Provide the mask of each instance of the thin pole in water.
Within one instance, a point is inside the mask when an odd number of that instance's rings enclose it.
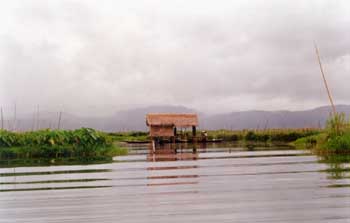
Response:
[[[57,129],[60,129],[61,120],[62,114],[62,112],[59,112],[59,116]]]
[[[1,129],[4,129],[4,122],[3,113],[3,109],[1,106]]]
[[[268,119],[267,119],[264,126],[264,131],[266,131],[268,127],[269,121]]]
[[[36,116],[35,111],[33,114],[32,126],[31,131],[34,131],[35,130]]]
[[[331,93],[325,76],[321,61],[318,48],[316,44],[317,43],[314,43],[317,57],[320,68],[320,69],[324,83],[325,87],[327,91],[328,97],[332,107],[333,112],[334,116],[336,114],[336,110]]]
[[[40,128],[39,112],[39,105],[37,105],[37,113],[36,117],[37,115],[36,120],[36,130],[39,130]]]
[[[16,127],[17,117],[17,110],[16,101],[14,104],[14,117],[12,129],[14,131],[16,131]]]

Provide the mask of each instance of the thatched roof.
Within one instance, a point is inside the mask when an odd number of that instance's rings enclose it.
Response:
[[[168,126],[183,127],[198,126],[198,118],[196,114],[169,114],[159,113],[157,114],[147,114],[146,117],[146,122],[147,126]]]

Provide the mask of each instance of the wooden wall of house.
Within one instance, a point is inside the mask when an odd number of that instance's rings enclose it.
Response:
[[[150,136],[153,137],[169,137],[174,136],[174,131],[172,126],[151,126],[150,129]]]

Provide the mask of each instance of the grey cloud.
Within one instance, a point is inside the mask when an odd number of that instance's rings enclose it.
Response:
[[[335,97],[343,103],[350,103],[348,96],[350,92],[345,83],[349,83],[350,27],[350,4],[345,1],[270,1],[266,4],[259,1],[241,2],[224,1],[220,4],[205,0],[200,6],[197,1],[175,2],[156,1],[152,3],[135,1],[126,4],[121,1],[106,1],[102,3],[95,1],[58,1],[42,2],[30,1],[26,5],[12,9],[14,20],[9,20],[10,16],[3,15],[9,29],[0,30],[0,71],[2,94],[0,103],[8,105],[15,101],[26,106],[34,106],[38,104],[53,110],[61,109],[76,112],[85,112],[92,108],[101,113],[139,105],[158,104],[180,104],[206,110],[276,109],[298,109],[327,103],[313,47],[314,39],[318,43]],[[186,7],[181,9],[175,6],[183,6],[187,2]]]

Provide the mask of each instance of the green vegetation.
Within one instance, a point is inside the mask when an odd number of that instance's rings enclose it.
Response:
[[[345,118],[345,114],[341,113],[340,114],[336,113],[328,119],[327,123],[326,128],[323,132],[319,133],[319,134],[306,137],[296,140],[294,144],[295,144],[297,148],[310,148],[314,149],[317,153],[325,155],[330,154],[350,154],[350,123]]]
[[[287,143],[292,142],[300,138],[309,136],[314,135],[320,133],[320,130],[314,129],[269,129],[265,130],[248,130],[234,131],[224,130],[208,131],[208,139],[218,138],[227,141],[233,141],[251,143],[258,143],[256,142],[265,143],[277,143],[275,142],[283,143]]]
[[[114,156],[127,154],[127,149],[121,148],[118,142],[149,141],[149,132],[128,132],[106,133],[87,128],[83,128],[76,130],[44,130],[29,132],[12,132],[4,130],[0,130],[0,159],[6,160],[9,159],[48,159],[44,162],[66,162],[63,160],[78,158],[93,158],[99,160],[107,157],[109,159]],[[328,120],[326,130],[314,129],[277,129],[255,130],[223,130],[207,131],[207,139],[222,139],[223,141],[236,143],[244,145],[272,145],[293,143],[297,148],[319,148],[323,153],[345,151],[350,151],[350,131],[349,124],[345,119],[344,114],[337,114]],[[205,135],[198,134],[199,138]]]
[[[321,132],[319,129],[278,129],[256,130],[225,130],[211,130],[207,131],[207,140],[220,139],[226,142],[255,143],[272,143],[276,142],[285,143],[289,143],[294,141],[300,138],[309,136],[317,134]],[[108,133],[109,137],[110,135],[114,141],[124,142],[143,141],[148,141],[150,140],[148,132],[136,131],[131,132],[120,132]],[[178,131],[179,136],[182,134],[191,136],[192,132],[190,131],[182,132]],[[197,137],[203,137],[198,130]]]
[[[0,158],[5,159],[12,159],[19,158],[23,159],[42,158],[52,158],[77,157],[110,157],[127,153],[127,150],[113,143],[113,139],[106,134],[89,128],[84,128],[73,131],[63,130],[43,130],[31,132],[12,132],[4,130],[0,130]]]
[[[7,168],[12,167],[39,166],[60,165],[80,165],[97,164],[110,163],[112,160],[112,158],[107,156],[100,156],[96,157],[74,157],[52,158],[18,158],[4,159],[0,159],[0,168],[5,167]]]
[[[269,144],[280,144],[278,143],[286,144],[294,141],[300,138],[309,136],[317,134],[321,132],[320,130],[316,129],[268,129],[266,130],[213,130],[207,131],[207,140],[220,139],[226,142],[234,142],[242,144]],[[110,135],[114,141],[125,142],[149,141],[149,132],[139,132],[124,132],[108,133],[109,137]],[[184,134],[191,135],[192,133],[190,131],[182,132]],[[203,137],[200,133],[196,135],[200,138]],[[181,132],[177,133],[181,135]]]
[[[126,141],[148,141],[149,139],[149,133],[147,132],[137,131],[133,131],[131,132],[122,132],[108,133],[109,136],[115,141],[121,141],[119,142]]]

